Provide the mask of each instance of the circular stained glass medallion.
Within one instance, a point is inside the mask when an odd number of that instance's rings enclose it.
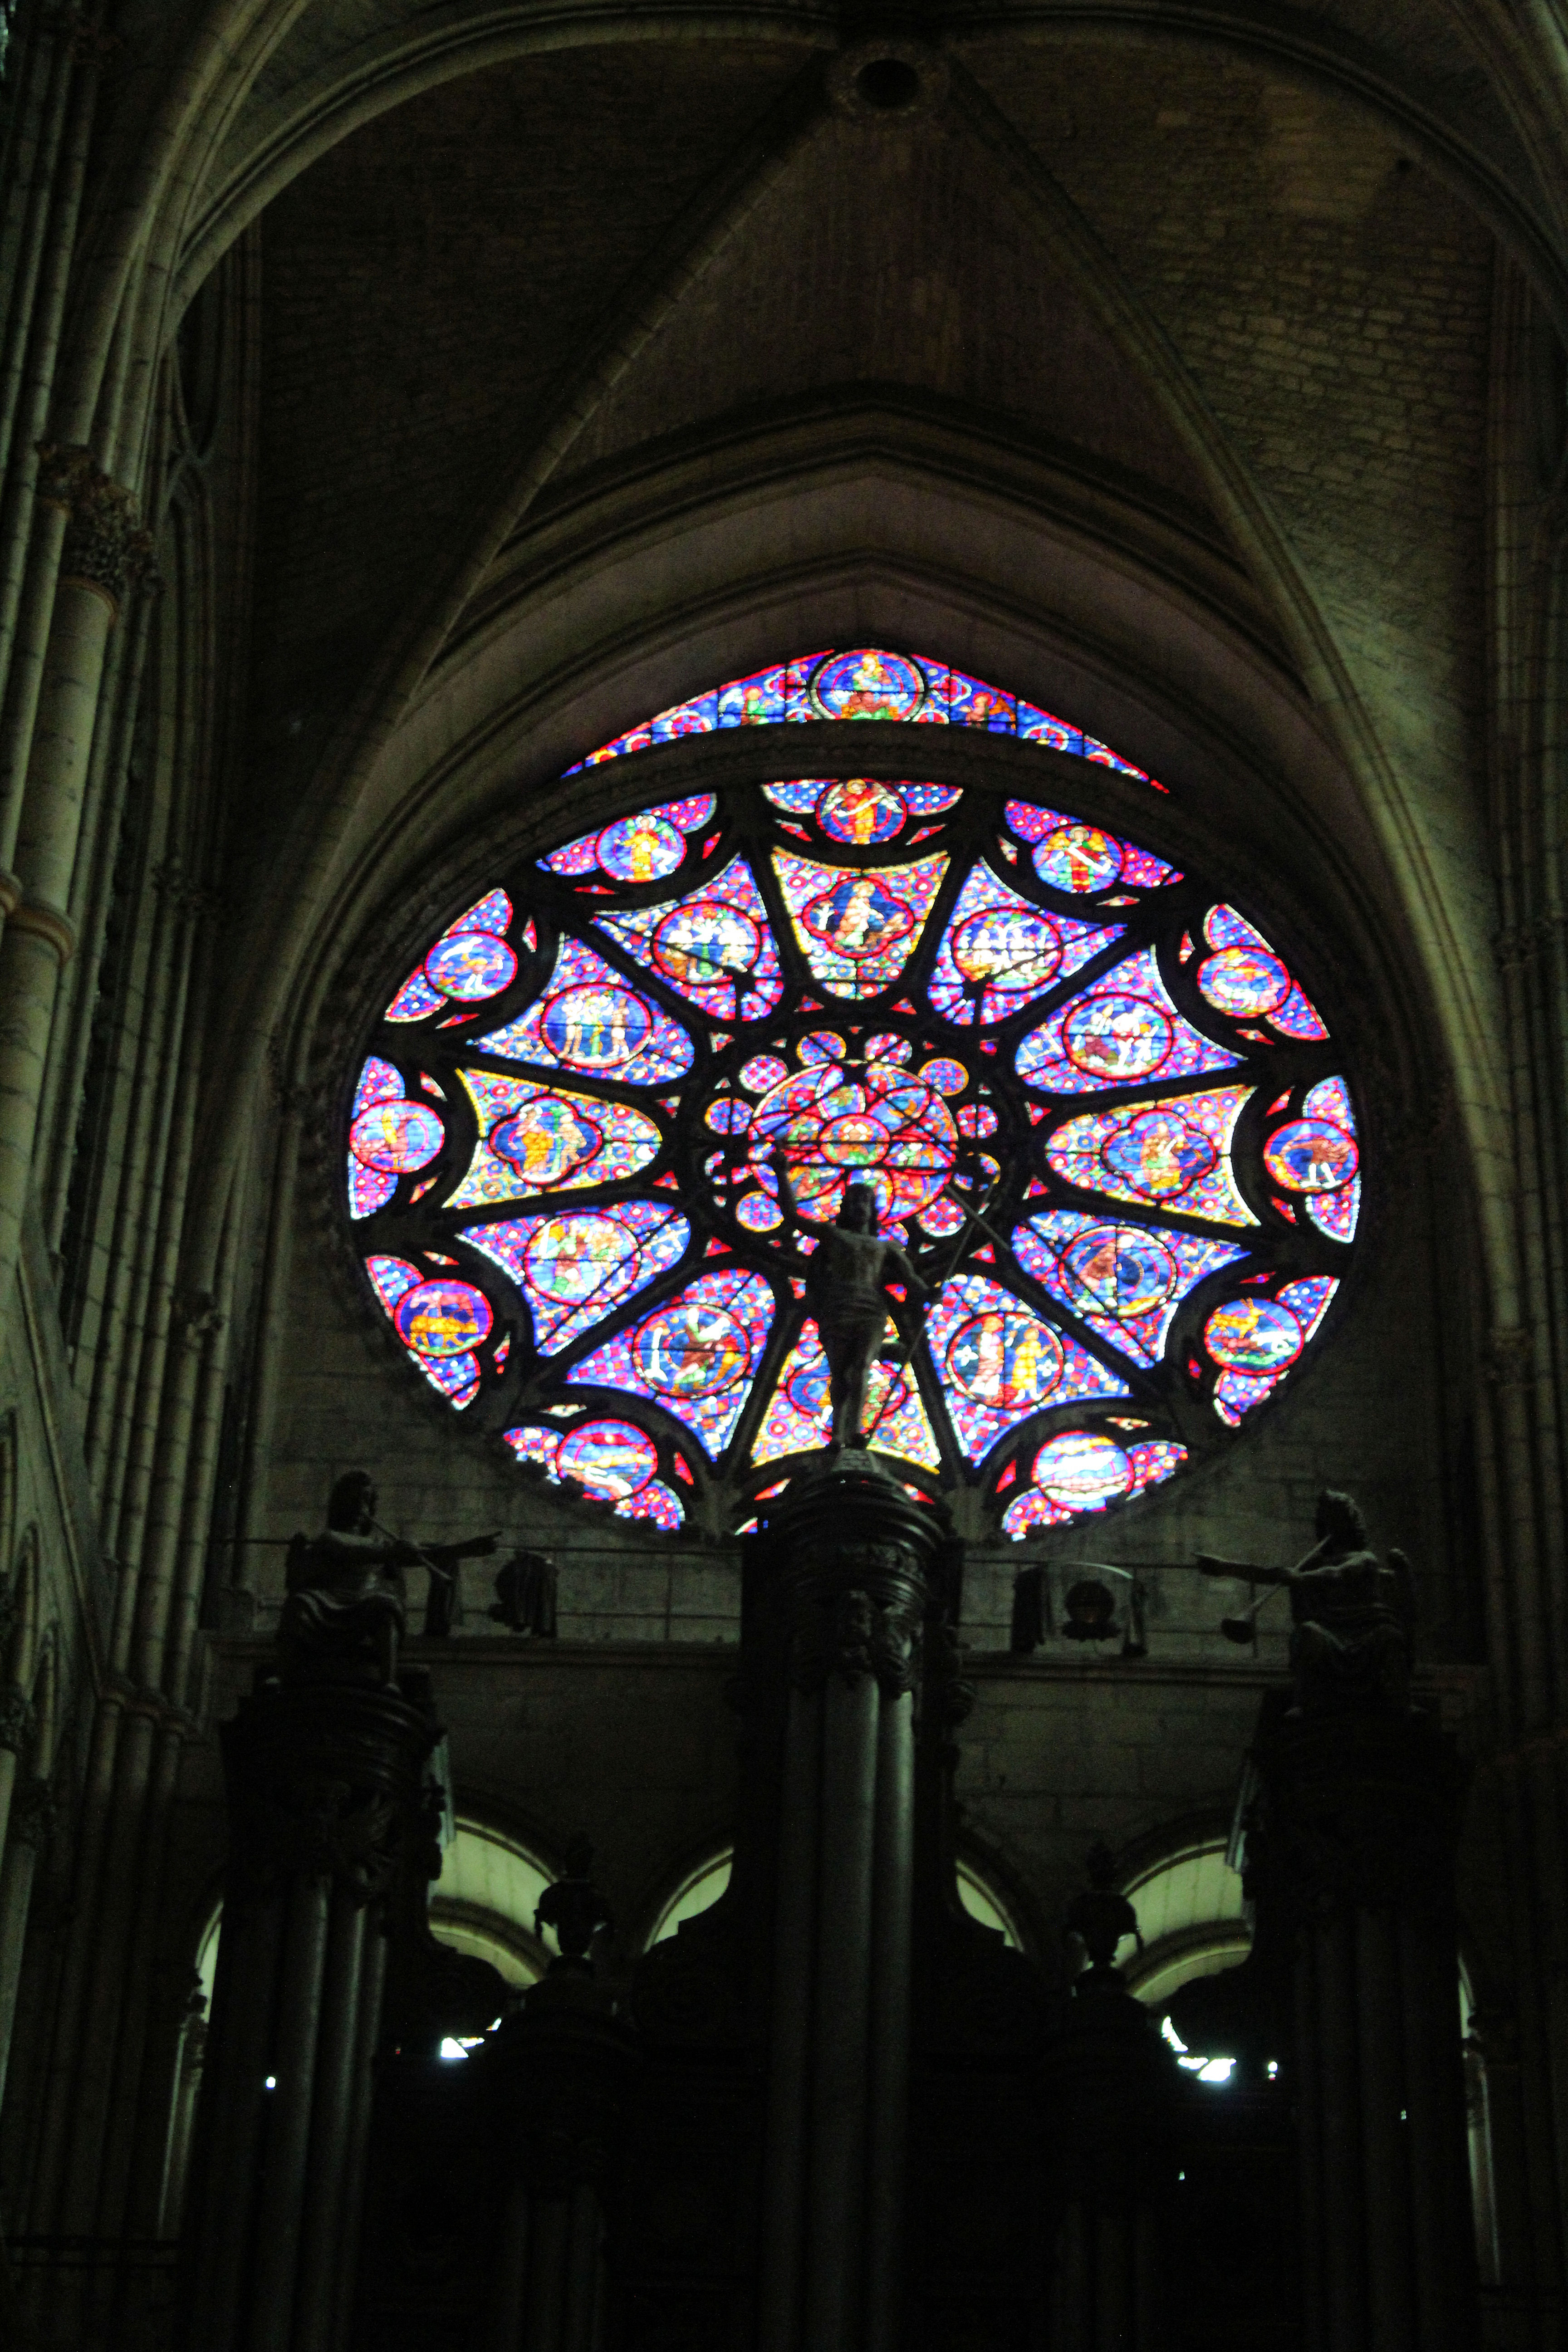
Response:
[[[686,842],[681,833],[663,817],[647,813],[620,820],[604,830],[598,839],[598,862],[605,872],[620,881],[640,883],[660,879],[676,870],[686,854]]]
[[[964,918],[953,932],[952,961],[967,982],[1010,994],[1035,994],[1055,979],[1062,962],[1062,942],[1058,928],[1048,918],[1022,909],[994,908]]]
[[[416,1284],[401,1297],[393,1314],[398,1335],[412,1351],[438,1360],[458,1356],[474,1349],[487,1338],[493,1322],[492,1311],[483,1294],[472,1285],[457,1280],[435,1279]]]
[[[1033,1475],[1036,1486],[1051,1500],[1070,1509],[1096,1509],[1125,1495],[1131,1482],[1131,1469],[1125,1451],[1114,1441],[1100,1433],[1069,1433],[1053,1439],[1036,1457]]]
[[[837,1216],[846,1184],[858,1180],[873,1187],[879,1216],[892,1222],[914,1215],[945,1189],[955,1169],[959,1138],[945,1097],[925,1080],[887,1060],[857,1066],[822,1060],[784,1076],[760,1102],[750,1126],[752,1167],[772,1188],[774,1154],[783,1158],[801,1213],[819,1224]]]
[[[1300,1326],[1289,1309],[1262,1298],[1249,1297],[1234,1301],[1214,1310],[1205,1327],[1205,1342],[1216,1362],[1231,1370],[1247,1372],[1271,1371],[1291,1361],[1300,1353],[1302,1342]]]
[[[544,1191],[562,1182],[574,1169],[594,1159],[603,1147],[603,1133],[579,1103],[546,1097],[534,1099],[521,1111],[500,1122],[489,1135],[490,1149],[519,1170],[524,1190],[531,1192]]]
[[[661,721],[657,738],[795,717],[921,720],[920,746],[941,722],[1014,732],[1006,790],[941,784],[858,779],[722,782],[593,829],[508,873],[430,941],[413,975],[388,973],[385,1018],[368,1039],[344,1118],[344,1213],[378,1303],[423,1375],[420,1393],[542,1468],[658,1525],[725,1538],[828,1436],[827,1372],[805,1294],[814,1255],[857,1182],[912,1267],[873,1387],[871,1442],[914,1487],[948,1492],[966,1533],[1018,1532],[1125,1503],[1222,1448],[1317,1341],[1351,1256],[1360,1192],[1356,1113],[1343,1059],[1282,952],[1214,886],[1165,860],[1152,793],[1146,848],[1097,812],[1099,769],[1071,793],[1054,757],[1031,800],[1017,792],[1026,734],[1064,753],[1085,738],[996,690],[905,656],[861,652],[809,662]],[[696,785],[707,752],[695,739],[685,751]],[[452,1018],[497,998],[506,1015]],[[647,729],[605,753],[635,756]],[[1118,811],[1139,779],[1117,778]]]
[[[919,666],[908,657],[875,651],[858,651],[831,657],[815,673],[811,693],[820,713],[829,719],[875,719],[904,721],[914,718],[927,696],[926,681]]]
[[[805,905],[803,919],[813,936],[841,956],[856,960],[878,955],[912,934],[917,918],[910,904],[871,873],[850,873]]]
[[[646,1433],[629,1423],[600,1419],[579,1425],[562,1439],[556,1457],[557,1475],[575,1479],[592,1493],[618,1498],[634,1496],[648,1485],[658,1469],[658,1451]]]
[[[1352,1179],[1358,1168],[1357,1147],[1350,1135],[1331,1121],[1301,1118],[1279,1129],[1269,1139],[1264,1150],[1264,1161],[1271,1176],[1284,1188],[1302,1193],[1320,1193],[1334,1191]]]
[[[1215,1167],[1220,1155],[1214,1142],[1196,1124],[1173,1108],[1147,1111],[1117,1129],[1104,1145],[1101,1156],[1106,1169],[1137,1194],[1152,1202],[1181,1194]]]
[[[728,982],[748,976],[755,964],[763,943],[759,923],[738,909],[712,898],[700,898],[665,916],[654,936],[654,959],[659,972],[691,991],[722,988]]]
[[[626,988],[588,985],[568,988],[549,1002],[542,1024],[544,1039],[553,1053],[562,1060],[584,1070],[610,1072],[635,1059],[646,1042],[653,1024],[643,1000]]]
[[[829,783],[816,801],[815,813],[817,824],[831,840],[858,846],[872,845],[892,839],[901,829],[908,814],[905,801],[895,786],[868,779],[850,779]]]
[[[425,973],[431,985],[447,998],[464,1003],[484,1001],[510,984],[518,967],[518,957],[505,940],[485,931],[469,931],[448,935],[437,942],[425,960]]]
[[[444,1128],[438,1114],[426,1103],[394,1099],[372,1105],[354,1120],[350,1131],[350,1147],[355,1158],[365,1167],[391,1173],[415,1172],[427,1165],[439,1152],[444,1139]]]
[[[1068,823],[1056,828],[1037,843],[1033,853],[1034,865],[1041,879],[1057,889],[1077,895],[1098,894],[1111,887],[1121,873],[1122,855],[1121,844],[1094,826]]]
[[[741,1321],[724,1307],[706,1303],[693,1303],[661,1310],[638,1328],[632,1346],[637,1367],[649,1386],[659,1394],[692,1398],[710,1396],[734,1387],[745,1374],[748,1360],[746,1335]]]
[[[1208,1003],[1222,1012],[1239,1019],[1262,1018],[1277,1010],[1289,994],[1293,984],[1288,969],[1279,957],[1245,944],[1228,947],[1205,961],[1199,969],[1198,986]]]
[[[1076,1067],[1110,1087],[1135,1083],[1159,1070],[1168,1058],[1173,1035],[1173,1024],[1157,1005],[1142,996],[1109,993],[1093,995],[1068,1013],[1061,1031],[1067,1054]]]
[[[1121,1319],[1158,1310],[1174,1293],[1181,1278],[1173,1251],[1158,1235],[1119,1225],[1092,1226],[1074,1237],[1062,1251],[1058,1262],[1063,1289],[1074,1307]]]
[[[961,1391],[978,1403],[1016,1412],[1027,1412],[1043,1403],[1058,1383],[1064,1365],[1064,1349],[1057,1335],[1033,1317],[989,1309],[963,1323],[947,1346],[947,1370]]]

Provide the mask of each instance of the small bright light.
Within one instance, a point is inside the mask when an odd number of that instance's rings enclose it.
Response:
[[[443,2039],[437,2053],[440,2059],[449,2061],[466,2060],[468,2053],[468,2049],[460,2040],[449,2036]]]
[[[1198,2080],[1213,2084],[1221,2084],[1227,2083],[1235,2068],[1236,2061],[1228,2056],[1205,2061],[1198,2074]]]
[[[1268,2060],[1266,2064],[1266,2073],[1268,2079],[1273,2080],[1277,2078],[1279,2071],[1279,2062],[1275,2060]]]
[[[264,2086],[268,2092],[276,2088],[277,2078],[269,2074],[265,2080]]]
[[[1187,2046],[1178,2034],[1173,2025],[1173,2020],[1167,2015],[1163,2021],[1161,2029],[1162,2036],[1176,2053],[1185,2053]]]

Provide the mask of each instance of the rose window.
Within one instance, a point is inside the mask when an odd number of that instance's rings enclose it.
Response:
[[[939,1294],[923,1317],[900,1300],[871,1387],[867,1432],[914,1491],[962,1496],[961,1517],[1016,1535],[1130,1501],[1222,1444],[1288,1381],[1327,1317],[1354,1241],[1361,1182],[1352,1088],[1327,1028],[1270,939],[1215,887],[1095,818],[1093,765],[1142,773],[1052,716],[935,663],[861,650],[784,665],[679,707],[594,755],[613,760],[675,737],[795,718],[878,718],[986,728],[1084,759],[1081,793],[1052,761],[1036,797],[913,780],[784,777],[655,804],[581,835],[502,878],[449,922],[389,1002],[346,1107],[346,1206],[369,1282],[403,1349],[451,1409],[542,1473],[660,1526],[721,1534],[746,1524],[828,1434],[826,1366],[802,1297],[805,1263],[851,1181],[873,1187],[881,1223]]]

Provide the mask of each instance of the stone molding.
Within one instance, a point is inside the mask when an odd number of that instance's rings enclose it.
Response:
[[[61,967],[70,961],[78,945],[77,927],[66,912],[48,901],[22,896],[5,911],[5,922],[10,930],[37,935],[52,949]]]

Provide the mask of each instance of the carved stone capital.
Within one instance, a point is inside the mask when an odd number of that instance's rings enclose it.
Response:
[[[380,1898],[423,1831],[423,1766],[439,1733],[435,1718],[394,1692],[341,1684],[266,1687],[242,1702],[237,1717],[220,1729],[229,1802],[232,1885],[238,1896],[266,1895],[296,1875],[327,1877],[362,1904]]]
[[[817,1689],[832,1676],[849,1682],[873,1675],[884,1691],[894,1696],[915,1688],[918,1677],[922,1596],[913,1592],[889,1601],[878,1601],[868,1589],[853,1585],[818,1599],[807,1592],[799,1594],[792,1630],[791,1676],[800,1689]],[[868,1569],[878,1564],[868,1558]]]
[[[68,518],[60,564],[60,579],[101,593],[117,615],[127,591],[152,570],[153,546],[151,533],[142,527],[135,498],[98,467],[89,450],[81,445],[39,444],[38,501],[65,510]]]
[[[766,1540],[780,1582],[787,1621],[791,1678],[803,1689],[818,1688],[830,1675],[853,1680],[869,1674],[890,1696],[917,1687],[931,1569],[950,1538],[944,1513],[913,1501],[900,1483],[866,1452],[851,1451],[829,1458],[825,1467],[797,1478],[772,1521]]]
[[[26,1693],[15,1684],[0,1688],[0,1747],[19,1755],[26,1745],[33,1727],[34,1712]]]

